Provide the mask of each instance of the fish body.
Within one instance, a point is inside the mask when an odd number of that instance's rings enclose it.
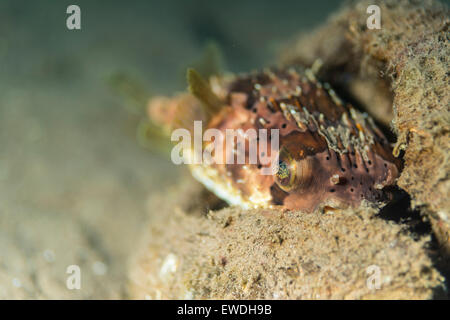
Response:
[[[275,150],[258,146],[256,162],[250,160],[252,138],[259,140],[259,136],[243,136],[245,159],[244,163],[230,162],[193,164],[189,166],[193,176],[219,197],[231,204],[245,208],[281,206],[288,209],[297,209],[309,212],[322,208],[335,209],[360,206],[362,200],[373,202],[381,201],[384,197],[384,188],[393,185],[399,174],[400,164],[393,156],[391,147],[385,136],[368,115],[360,112],[340,99],[329,84],[318,81],[310,69],[302,70],[290,68],[278,70],[270,70],[237,76],[223,80],[214,79],[207,84],[195,86],[190,94],[184,94],[174,98],[165,106],[166,110],[172,108],[173,117],[164,121],[180,127],[184,122],[192,132],[191,119],[187,112],[204,121],[204,130],[215,129],[226,135],[227,130],[242,133],[264,129],[268,131],[267,144],[271,143],[273,129],[278,131],[279,148]],[[264,158],[274,158],[278,159],[276,169],[270,176],[261,172],[271,165]],[[239,147],[237,137],[232,137],[232,150],[223,149],[224,155],[234,157]],[[155,103],[150,103],[151,112],[155,117]],[[210,110],[199,117],[199,109]],[[204,149],[213,142],[209,141],[202,144]]]

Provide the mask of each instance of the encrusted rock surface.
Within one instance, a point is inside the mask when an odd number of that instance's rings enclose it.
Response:
[[[285,212],[274,210],[252,210],[244,212],[236,208],[227,208],[206,213],[199,204],[205,203],[201,186],[189,179],[185,183],[163,196],[152,198],[149,209],[153,213],[148,233],[131,264],[130,296],[137,299],[317,299],[427,299],[443,296],[443,278],[435,268],[426,248],[429,236],[416,241],[403,226],[374,217],[378,209],[367,207],[354,211],[346,211],[329,214],[308,214],[300,212]]]

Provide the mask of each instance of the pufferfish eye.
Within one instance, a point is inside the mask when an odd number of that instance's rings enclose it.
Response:
[[[297,180],[297,162],[294,160],[286,149],[282,149],[279,154],[278,169],[277,173],[275,175],[275,181],[279,187],[283,190],[287,192],[295,188]]]

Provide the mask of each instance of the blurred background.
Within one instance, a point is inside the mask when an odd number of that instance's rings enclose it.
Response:
[[[145,222],[149,215],[159,213],[146,211],[149,196],[176,182],[183,169],[173,165],[161,147],[140,139],[138,128],[143,124],[145,100],[154,95],[168,94],[185,89],[185,69],[190,66],[202,69],[211,59],[225,71],[242,72],[275,64],[280,47],[301,32],[305,32],[324,22],[327,16],[339,7],[341,1],[219,1],[209,0],[151,1],[35,1],[1,0],[0,6],[0,299],[10,298],[17,299],[126,298],[127,259],[146,227]],[[77,4],[81,9],[81,30],[67,30],[67,6]],[[81,272],[81,290],[69,290],[66,286],[68,265],[79,265]]]

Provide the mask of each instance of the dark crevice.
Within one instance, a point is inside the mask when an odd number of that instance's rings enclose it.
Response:
[[[385,190],[392,196],[392,200],[384,207],[380,210],[378,217],[389,221],[393,221],[397,223],[406,225],[408,229],[414,237],[416,239],[428,234],[432,233],[432,231],[430,223],[424,220],[419,210],[415,210],[411,209],[411,200],[409,195],[404,191],[398,188],[392,188],[389,190]]]
[[[440,246],[437,239],[433,233],[431,225],[428,219],[420,213],[419,209],[411,209],[411,198],[406,192],[397,188],[393,188],[389,191],[393,198],[385,207],[380,210],[378,217],[388,221],[392,221],[399,224],[405,225],[407,231],[409,231],[414,240],[418,240],[424,236],[431,235],[431,239],[425,248],[428,255],[433,263],[434,268],[440,272],[445,279],[444,282],[445,288],[440,287],[434,288],[433,299],[450,299],[450,295],[446,288],[450,288],[450,256],[445,253]]]

